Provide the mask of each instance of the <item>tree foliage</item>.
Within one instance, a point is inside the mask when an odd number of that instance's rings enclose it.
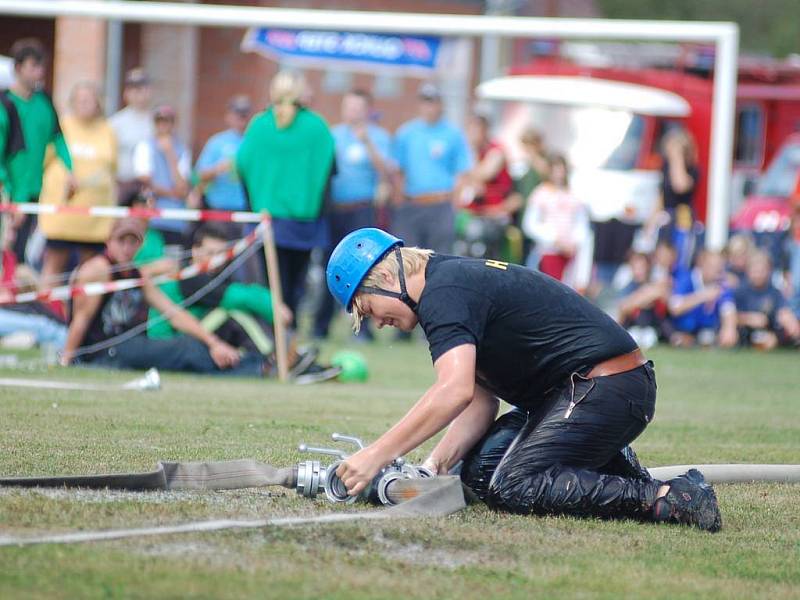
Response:
[[[748,0],[596,0],[599,11],[607,18],[624,19],[646,19],[732,21],[740,25],[740,46],[742,51],[784,57],[792,53],[800,53],[800,0],[764,0],[758,2]]]

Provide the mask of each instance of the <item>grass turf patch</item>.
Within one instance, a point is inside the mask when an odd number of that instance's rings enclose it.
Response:
[[[795,508],[798,485],[718,485],[725,529],[716,536],[678,527],[574,519],[565,517],[530,518],[494,513],[479,504],[446,519],[196,534],[81,545],[0,549],[0,597],[95,598],[134,597],[416,598],[555,597],[796,597],[800,580],[800,518]],[[283,467],[302,459],[296,444],[328,445],[333,430],[373,440],[405,412],[434,377],[424,346],[413,343],[359,347],[368,357],[372,377],[368,384],[328,384],[303,388],[262,381],[164,375],[164,390],[158,393],[68,391],[0,388],[0,473],[20,475],[148,470],[159,460],[214,460],[252,458]],[[795,354],[658,349],[649,353],[656,363],[659,391],[655,421],[634,445],[647,466],[696,462],[797,462],[800,424]],[[0,535],[173,524],[195,519],[285,516],[352,509],[304,500],[285,490],[147,493],[0,489]],[[125,382],[135,374],[57,369],[49,372],[1,373],[6,377],[41,377],[74,381]],[[420,461],[427,447],[409,458]]]

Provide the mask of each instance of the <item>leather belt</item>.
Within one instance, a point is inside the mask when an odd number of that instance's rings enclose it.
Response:
[[[434,193],[422,194],[408,198],[408,201],[414,204],[433,204],[447,202],[451,201],[452,192],[438,192]]]
[[[592,378],[610,376],[630,371],[646,363],[647,360],[639,348],[629,353],[621,355],[615,357],[604,361],[594,366],[585,377]]]

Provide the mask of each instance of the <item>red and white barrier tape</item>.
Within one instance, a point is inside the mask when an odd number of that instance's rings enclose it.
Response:
[[[42,302],[63,301],[79,296],[92,296],[141,287],[144,283],[144,278],[131,278],[105,282],[96,282],[75,286],[63,286],[45,290],[21,293],[6,301],[0,301],[0,306],[6,304],[18,304],[38,301]],[[196,264],[190,265],[173,274],[161,275],[150,280],[155,284],[188,279],[207,272],[212,271],[222,266],[255,242],[263,232],[264,225],[262,224],[249,234],[239,240],[225,251],[211,257]]]
[[[66,214],[118,218],[126,217],[151,218],[165,218],[186,221],[212,221],[246,223],[258,223],[269,217],[264,214],[240,211],[180,209],[167,209],[136,207],[131,208],[114,206],[92,207],[85,206],[55,205],[32,203],[9,203],[0,205],[0,213],[23,214]]]

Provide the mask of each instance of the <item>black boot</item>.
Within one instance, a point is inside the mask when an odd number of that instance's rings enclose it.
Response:
[[[641,465],[635,452],[630,446],[626,446],[605,465],[598,470],[600,473],[613,475],[645,481],[651,481],[652,479],[647,469]]]
[[[653,517],[655,521],[668,522],[691,525],[710,532],[718,532],[721,527],[721,516],[716,496],[712,486],[706,482],[702,474],[697,469],[690,469],[687,473],[666,482],[670,489],[665,496],[656,500],[653,506]]]

